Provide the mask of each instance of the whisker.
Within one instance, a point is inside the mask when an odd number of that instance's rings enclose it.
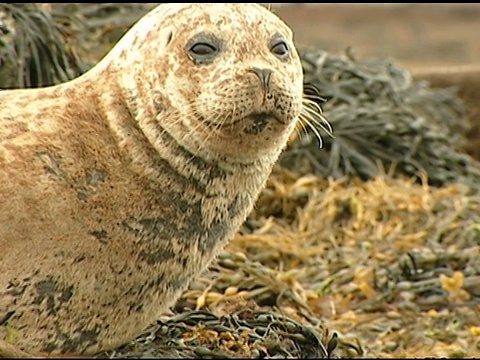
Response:
[[[308,100],[318,101],[322,102],[322,103],[327,101],[327,99],[319,95],[313,94],[304,94],[304,98]]]
[[[298,121],[294,128],[293,133],[294,134],[291,134],[288,140],[288,143],[289,145],[293,143],[296,139],[300,139],[304,136],[302,133],[302,131],[304,128],[302,120],[301,120],[299,116]]]
[[[320,106],[316,103],[308,100],[309,99],[304,99],[302,113],[305,117],[310,119],[322,128],[326,132],[331,136],[333,135],[333,129],[331,125],[327,119],[322,115],[322,111]]]
[[[302,110],[299,118],[304,126],[305,133],[308,134],[308,127],[317,139],[320,147],[323,147],[324,142],[320,130],[321,130],[327,133],[328,135],[333,137],[333,129],[330,123],[323,115],[323,111],[318,101],[326,101],[318,94],[318,90],[313,86],[309,87],[306,83],[305,90],[309,92],[304,94],[302,100]]]
[[[200,151],[204,148],[204,144],[208,142],[212,135],[213,136],[220,129],[222,125],[222,121],[217,121],[221,118],[221,114],[217,114],[215,118],[214,118],[209,122],[213,123],[217,123],[215,125],[203,140],[201,144],[199,144],[198,148],[192,155],[192,162],[194,158],[198,156],[199,152]],[[198,123],[194,128],[190,129],[183,139],[184,139],[197,131],[201,124],[199,121]],[[192,113],[194,118],[198,119],[202,117],[194,110]]]
[[[320,148],[323,147],[323,139],[319,131],[315,126],[316,125],[312,124],[308,118],[303,118],[303,119],[308,126],[312,131],[319,142],[319,146]]]
[[[319,128],[325,132],[326,132],[328,136],[333,137],[334,137],[333,132],[332,126],[327,122],[324,121],[326,120],[319,117],[318,116],[318,115],[313,114],[306,112],[308,113],[303,113],[301,114],[309,124],[315,124]]]
[[[217,114],[216,119],[215,117],[213,121],[215,124],[211,132],[209,132],[205,138],[202,145],[206,143],[210,138],[213,134],[217,133],[222,127],[228,116],[227,116],[222,120],[221,114]]]
[[[315,124],[324,131],[330,136],[333,136],[333,129],[331,125],[325,118],[320,116],[317,114],[313,114],[309,112],[308,112],[301,114],[306,118],[310,121],[310,122]]]
[[[308,136],[308,132],[307,127],[308,125],[306,121],[303,116],[304,115],[300,115],[299,118],[299,123],[301,127],[301,129],[299,130],[295,127],[298,132],[299,136],[303,137],[304,136]]]

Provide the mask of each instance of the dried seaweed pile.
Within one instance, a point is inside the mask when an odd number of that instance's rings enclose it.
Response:
[[[298,139],[284,155],[281,161],[283,165],[301,174],[314,173],[320,176],[339,178],[345,175],[369,179],[377,175],[380,168],[389,169],[395,165],[395,174],[418,175],[420,171],[425,171],[431,184],[442,185],[459,180],[474,184],[480,181],[480,165],[464,152],[466,126],[465,111],[455,94],[455,89],[431,89],[426,83],[414,82],[408,72],[396,66],[391,60],[374,58],[358,60],[348,53],[344,56],[335,56],[319,50],[305,50],[301,52],[306,82],[314,85],[327,101],[323,104],[325,115],[334,128],[334,139],[323,132],[324,148],[320,150],[314,134]]]
[[[385,176],[366,181],[326,181],[314,176],[298,177],[280,167],[275,171],[257,204],[257,208],[238,235],[208,272],[194,282],[179,303],[177,310],[206,308],[215,312],[236,299],[248,299],[266,311],[283,313],[307,325],[339,331],[339,345],[333,353],[341,357],[359,356],[364,352],[370,356],[427,356],[480,355],[480,197],[469,195],[468,188],[458,184],[441,188],[429,187],[425,178],[420,185],[412,179]],[[238,307],[230,305],[229,312],[241,311],[245,305],[237,301]]]
[[[16,88],[35,87],[51,85],[70,80],[86,70],[86,67],[77,53],[74,32],[76,24],[74,18],[70,15],[53,11],[43,4],[23,3],[1,3],[0,11],[0,88]]]
[[[131,344],[106,355],[110,357],[134,358],[143,357],[168,358],[298,358],[332,358],[332,351],[337,345],[337,338],[335,334],[323,333],[323,339],[320,338],[317,332],[293,320],[272,312],[262,311],[243,308],[232,313],[231,311],[220,316],[215,315],[208,311],[187,311],[161,321],[146,332],[144,336],[138,338]],[[324,346],[322,341],[326,341],[327,347]]]

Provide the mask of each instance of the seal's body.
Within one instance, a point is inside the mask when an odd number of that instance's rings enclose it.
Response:
[[[53,87],[0,92],[0,340],[33,354],[90,354],[122,345],[138,335],[177,299],[193,277],[204,269],[245,220],[297,121],[302,107],[302,68],[288,27],[264,7],[254,4],[165,4],[157,7],[138,22],[97,66],[77,79]]]

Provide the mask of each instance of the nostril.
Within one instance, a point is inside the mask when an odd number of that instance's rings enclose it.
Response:
[[[267,91],[269,86],[270,78],[273,71],[271,69],[265,68],[261,68],[253,67],[252,66],[251,71],[257,75],[260,80],[261,84],[262,87],[264,91]]]

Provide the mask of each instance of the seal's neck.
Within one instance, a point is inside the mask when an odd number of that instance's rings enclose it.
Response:
[[[192,179],[216,191],[218,196],[224,196],[228,192],[247,191],[253,197],[257,196],[269,175],[277,157],[268,156],[260,157],[255,161],[247,163],[241,163],[232,159],[219,156],[209,158],[190,151],[177,142],[162,125],[163,120],[159,121],[158,116],[165,116],[165,121],[169,121],[168,114],[160,114],[152,101],[147,101],[148,96],[138,94],[123,84],[112,83],[101,87],[110,90],[98,95],[100,105],[105,118],[126,163],[132,170],[154,182],[161,178],[166,167],[171,167],[183,177]],[[107,75],[100,79],[110,79]]]

